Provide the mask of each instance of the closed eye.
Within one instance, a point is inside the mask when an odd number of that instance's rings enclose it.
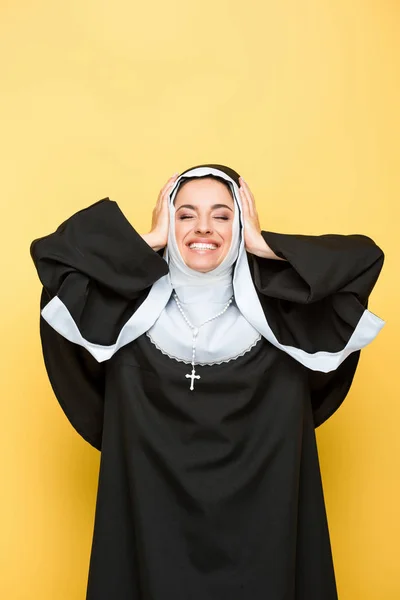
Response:
[[[184,215],[180,217],[179,216],[179,220],[182,220],[194,218],[193,217],[188,215]],[[229,220],[229,217],[221,216],[219,217],[215,217],[213,218],[224,220]]]

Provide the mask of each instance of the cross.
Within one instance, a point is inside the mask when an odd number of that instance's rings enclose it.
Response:
[[[193,366],[192,371],[193,372],[189,375],[190,374],[186,374],[186,378],[190,378],[191,379],[191,383],[190,390],[193,390],[194,388],[194,379],[200,379],[200,377],[199,375],[195,375],[195,370]]]

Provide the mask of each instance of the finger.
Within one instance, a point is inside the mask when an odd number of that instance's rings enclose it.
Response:
[[[254,216],[254,210],[252,200],[248,190],[246,186],[244,185],[243,184],[241,188],[242,192],[242,196],[247,205],[248,215],[251,218],[255,217]]]
[[[171,183],[174,183],[179,175],[179,173],[176,173],[169,178],[164,186],[164,188],[168,187]]]
[[[176,175],[171,176],[164,186],[162,190],[163,191],[165,191],[174,185],[179,174],[174,174]]]
[[[245,220],[249,218],[249,211],[248,200],[244,192],[244,190],[241,186],[239,189],[240,193],[242,206],[244,217]]]
[[[163,187],[159,190],[159,194],[162,194],[166,188],[170,185],[175,182],[179,174],[177,173],[176,173],[170,177],[166,182]]]
[[[252,217],[252,218],[256,218],[257,212],[254,195],[252,193],[249,187],[245,181],[245,189],[249,202],[250,213]]]
[[[168,180],[160,190],[159,193],[157,200],[157,204],[162,204],[163,202],[165,192],[172,187],[180,173],[176,173],[168,179]]]
[[[157,209],[160,213],[161,212],[167,208],[171,190],[175,182],[175,180],[174,180],[167,183],[160,196],[157,205]]]
[[[169,195],[171,191],[171,190],[175,183],[175,179],[172,179],[174,180],[168,182],[165,187],[163,191],[162,198],[162,200],[165,200]]]

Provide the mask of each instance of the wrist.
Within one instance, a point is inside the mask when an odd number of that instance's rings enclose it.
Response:
[[[260,234],[259,238],[257,242],[249,251],[251,253],[262,258],[265,258],[277,260],[287,260],[278,256],[277,256],[269,246],[261,234]]]
[[[152,249],[157,252],[158,251],[163,248],[166,244],[165,243],[161,243],[159,238],[156,233],[157,232],[151,232],[144,234],[140,235]]]

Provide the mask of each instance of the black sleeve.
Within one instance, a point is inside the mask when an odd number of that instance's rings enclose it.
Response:
[[[370,237],[359,234],[346,235],[338,234],[311,235],[293,234],[285,234],[267,231],[262,231],[263,238],[276,255],[287,261],[268,260],[256,258],[256,278],[260,291],[274,297],[294,301],[300,304],[310,304],[338,293],[354,295],[361,303],[365,304],[378,278],[384,262],[384,252]]]
[[[106,198],[74,214],[59,226],[55,232],[33,241],[30,248],[32,258],[43,286],[48,294],[48,300],[58,297],[68,309],[82,335],[93,343],[107,345],[113,343],[122,327],[137,307],[139,300],[152,284],[168,272],[168,267],[161,255],[153,250],[136,231],[125,217],[115,202]]]
[[[250,254],[250,263],[256,289],[266,318],[279,342],[287,346],[295,347],[317,366],[309,366],[308,375],[316,427],[325,421],[339,406],[347,395],[358,364],[361,349],[375,337],[385,322],[368,310],[368,300],[381,272],[384,261],[384,252],[370,237],[358,234],[348,235],[333,234],[317,235],[285,234],[262,230],[262,236],[274,253],[286,261],[261,258]],[[324,372],[321,355],[332,355],[344,357],[336,369]]]
[[[98,344],[112,344],[120,330],[146,296],[153,282],[168,272],[168,266],[159,253],[153,251],[126,219],[116,203],[106,198],[73,215],[59,226],[55,232],[32,241],[30,250],[42,287],[40,311],[56,296],[65,303],[80,331],[92,342]],[[97,449],[101,450],[105,377],[106,367],[95,359],[85,348],[65,339],[40,316],[40,333],[45,366],[54,392],[67,417],[77,432]]]

